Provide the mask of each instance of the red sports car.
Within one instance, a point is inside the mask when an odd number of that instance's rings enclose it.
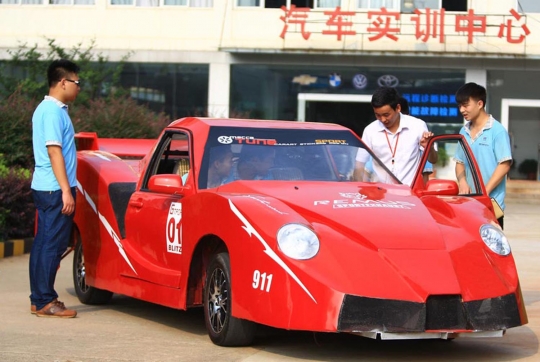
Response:
[[[436,136],[439,159],[431,176],[423,175],[426,153],[412,186],[402,185],[350,129],[333,124],[274,121],[186,118],[171,123],[157,140],[98,139],[95,133],[78,133],[78,187],[74,234],[75,253],[73,271],[76,293],[83,304],[107,303],[114,292],[177,309],[202,306],[210,339],[217,345],[234,346],[251,344],[257,324],[292,330],[352,333],[367,337],[387,339],[450,338],[470,336],[502,336],[506,329],[528,323],[514,260],[507,240],[496,220],[473,155],[461,135]],[[465,160],[471,194],[458,195],[452,156],[457,153]],[[357,155],[369,155],[369,162],[358,164]]]

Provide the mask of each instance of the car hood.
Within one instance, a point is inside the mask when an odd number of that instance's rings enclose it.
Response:
[[[415,196],[408,186],[358,183],[239,181],[219,187],[218,193],[230,203],[232,208],[243,221],[243,228],[250,234],[257,229],[262,239],[271,245],[280,227],[288,223],[301,223],[312,227],[322,243],[317,257],[305,262],[288,259],[298,273],[307,273],[299,279],[310,279],[349,294],[381,298],[424,301],[430,295],[461,294],[464,300],[476,300],[505,294],[513,290],[518,283],[513,257],[502,257],[489,251],[479,237],[479,225],[489,223],[492,216],[487,208],[474,198],[458,196]],[[470,275],[483,275],[479,279]]]
[[[278,212],[284,204],[301,216],[313,226],[323,225],[362,243],[367,247],[374,249],[407,249],[436,250],[446,249],[443,237],[438,225],[441,219],[448,223],[450,215],[440,218],[446,214],[452,214],[452,210],[446,206],[439,209],[437,218],[422,201],[412,193],[409,187],[402,185],[370,184],[311,182],[244,182],[240,181],[221,187],[219,192],[234,192],[234,194],[255,195],[259,198],[263,198],[266,206],[273,208]]]

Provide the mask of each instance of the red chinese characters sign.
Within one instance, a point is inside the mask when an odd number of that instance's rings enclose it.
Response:
[[[352,11],[344,11],[339,6],[334,10],[324,11],[324,15],[327,19],[326,26],[321,33],[326,36],[335,36],[339,42],[347,35],[368,34],[368,40],[372,42],[384,38],[399,42],[404,15],[397,11],[390,11],[384,7],[377,10],[371,10],[367,12],[368,25],[361,26],[355,23],[355,18],[358,14]],[[446,38],[445,29],[449,26],[457,33],[466,37],[468,44],[472,44],[475,36],[487,34],[487,15],[477,15],[472,8],[465,14],[457,14],[449,16],[445,13],[445,9],[439,9],[435,10],[427,8],[425,9],[415,9],[409,20],[414,26],[416,39],[425,43],[431,39],[435,39],[440,43],[444,43]],[[504,39],[511,44],[521,44],[530,33],[525,21],[525,17],[512,8],[501,24],[488,24],[498,28],[498,37]],[[284,39],[289,32],[292,24],[299,26],[302,37],[307,40],[312,36],[309,27],[315,23],[310,23],[310,16],[311,8],[297,8],[294,4],[289,8],[281,7],[284,13],[279,19],[284,23],[280,37]],[[454,22],[450,24],[445,24],[453,17]]]

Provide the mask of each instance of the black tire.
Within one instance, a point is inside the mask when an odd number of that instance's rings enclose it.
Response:
[[[228,253],[219,253],[214,256],[211,261],[207,270],[203,297],[205,322],[208,333],[211,340],[214,344],[221,346],[246,346],[251,344],[254,338],[256,324],[249,321],[233,317],[231,313],[232,295],[230,268],[230,261]]]
[[[112,297],[113,293],[109,291],[104,290],[93,287],[86,284],[84,256],[82,247],[82,243],[80,240],[76,240],[76,245],[74,250],[73,265],[73,276],[74,286],[78,299],[84,304],[90,304],[92,305],[108,303]]]

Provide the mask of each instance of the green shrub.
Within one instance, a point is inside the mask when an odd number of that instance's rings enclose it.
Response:
[[[33,169],[34,163],[32,149],[32,115],[38,102],[37,100],[30,99],[22,94],[19,89],[4,101],[0,100],[0,154],[3,154],[3,161],[6,166],[17,166],[28,169]]]
[[[138,105],[136,101],[126,96],[118,96],[105,99],[102,98],[90,100],[86,106],[74,106],[70,111],[76,132],[96,132],[100,138],[156,138],[160,133],[164,127],[170,123],[170,119],[163,113],[157,114],[144,106]]]
[[[0,154],[0,240],[28,237],[33,235],[35,212],[30,188],[31,182],[31,171],[18,167],[8,168]]]

